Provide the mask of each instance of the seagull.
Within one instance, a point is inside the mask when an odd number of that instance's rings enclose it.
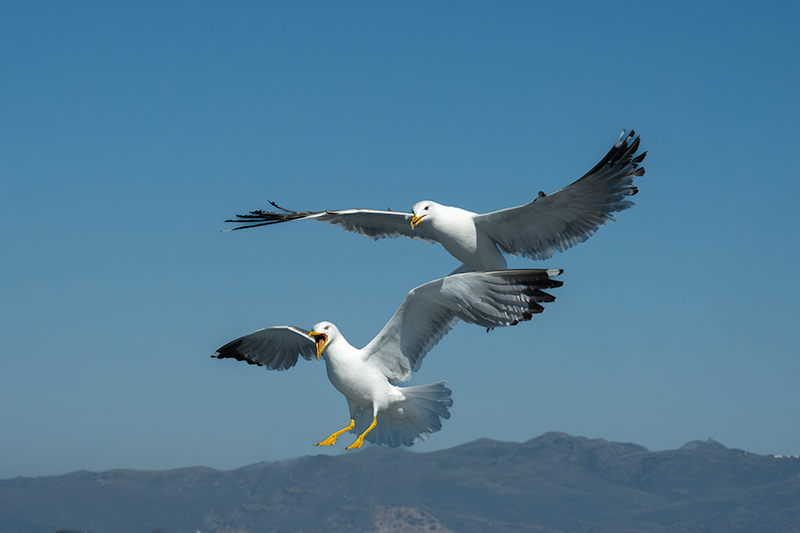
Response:
[[[626,199],[639,191],[633,184],[634,177],[644,175],[644,167],[637,166],[645,159],[646,152],[634,157],[641,140],[632,131],[626,136],[624,131],[605,157],[585,175],[568,186],[548,195],[541,191],[534,200],[526,204],[483,214],[479,214],[427,200],[416,203],[411,213],[391,210],[354,209],[299,212],[285,209],[270,201],[280,212],[258,210],[226,222],[246,224],[226,231],[230,231],[305,219],[312,219],[333,224],[374,239],[404,237],[440,244],[463,264],[452,273],[502,270],[508,268],[503,253],[524,256],[534,260],[550,259],[557,250],[561,252],[586,240],[610,220],[614,220],[613,213],[631,208],[636,202]]]
[[[350,424],[315,445],[332,446],[342,434],[349,431],[359,436],[346,450],[359,448],[367,441],[392,447],[410,446],[417,440],[442,429],[441,418],[450,419],[448,408],[452,405],[451,390],[442,382],[419,386],[399,387],[394,384],[406,381],[419,369],[424,357],[459,320],[489,328],[515,325],[544,310],[541,304],[555,300],[545,289],[560,287],[563,283],[552,278],[562,273],[559,269],[529,269],[479,273],[460,273],[426,283],[410,291],[390,320],[370,343],[360,349],[351,346],[334,323],[325,321],[315,324],[311,331],[291,326],[277,326],[261,329],[226,344],[211,356],[218,359],[231,358],[271,370],[286,370],[294,367],[300,356],[307,360],[324,358],[329,381],[348,401]]]

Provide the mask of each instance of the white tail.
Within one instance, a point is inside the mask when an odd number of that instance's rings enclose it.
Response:
[[[431,384],[409,387],[398,387],[405,397],[404,401],[396,402],[387,410],[379,412],[376,428],[366,436],[366,440],[372,443],[391,447],[410,446],[418,439],[426,439],[427,435],[437,432],[442,428],[441,419],[450,419],[448,408],[453,404],[450,389],[445,386],[445,381]],[[372,421],[372,409],[362,409],[356,416],[356,427],[350,432],[361,435]]]

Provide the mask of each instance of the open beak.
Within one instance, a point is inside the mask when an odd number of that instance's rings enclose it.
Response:
[[[411,221],[411,225],[412,229],[416,229],[415,228],[421,221],[426,215],[420,215],[422,216],[414,215]]]
[[[318,333],[315,331],[311,331],[308,336],[313,339],[316,345],[317,359],[319,360],[327,342],[328,338],[326,334],[322,333]]]

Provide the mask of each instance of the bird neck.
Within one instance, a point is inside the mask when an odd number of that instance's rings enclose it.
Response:
[[[336,337],[329,342],[324,352],[332,362],[345,358],[357,350],[339,333]]]

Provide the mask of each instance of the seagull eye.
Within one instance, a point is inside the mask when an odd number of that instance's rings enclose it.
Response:
[[[325,326],[325,328],[323,329],[328,330],[329,328],[329,326]]]
[[[429,206],[425,206],[424,209],[425,210],[427,211],[429,208]]]

